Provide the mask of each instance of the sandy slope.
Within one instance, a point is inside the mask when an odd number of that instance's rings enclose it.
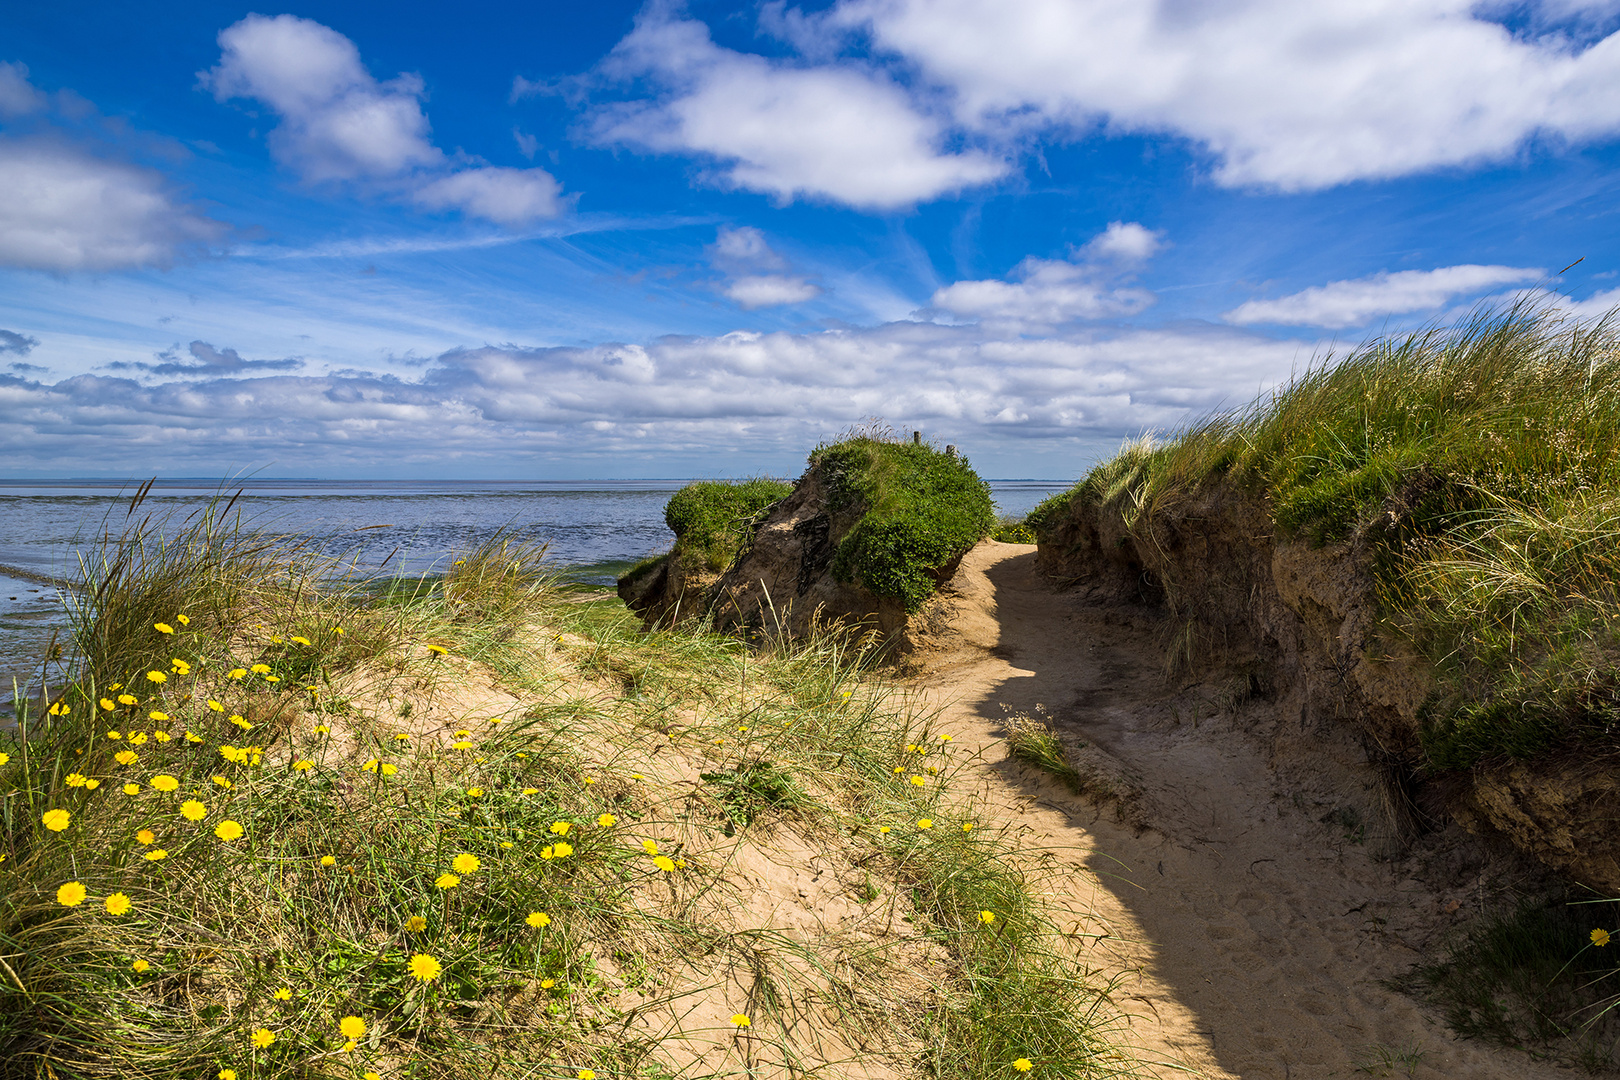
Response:
[[[1034,547],[988,543],[971,552],[949,590],[931,667],[918,686],[943,709],[943,728],[978,755],[984,801],[1072,871],[1054,876],[1081,946],[1105,977],[1121,977],[1115,999],[1128,1015],[1128,1038],[1159,1075],[1259,1078],[1354,1076],[1359,1067],[1402,1057],[1380,1076],[1527,1078],[1569,1074],[1520,1054],[1454,1039],[1433,1013],[1382,983],[1403,971],[1516,863],[1493,863],[1476,842],[1451,832],[1402,850],[1383,835],[1376,817],[1375,779],[1342,733],[1309,731],[1312,758],[1279,756],[1278,732],[1305,719],[1275,716],[1259,701],[1218,714],[1204,690],[1168,686],[1152,614],[1094,607],[1053,589],[1034,572]],[[1038,708],[1126,798],[1102,810],[1007,756],[1000,738],[1007,710],[1033,714]],[[1352,807],[1365,822],[1359,829],[1321,819]]]

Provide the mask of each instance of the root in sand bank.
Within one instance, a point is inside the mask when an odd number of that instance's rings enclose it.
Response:
[[[1455,921],[1538,873],[1521,858],[1449,827],[1403,845],[1388,822],[1381,778],[1348,730],[1281,713],[1274,703],[1199,684],[1178,687],[1165,678],[1162,620],[1147,608],[1098,605],[1054,590],[1035,570],[1035,547],[987,542],[968,553],[936,609],[936,663],[918,682],[961,747],[978,752],[986,809],[1023,829],[1025,844],[1075,872],[1049,875],[1077,947],[1103,979],[1118,979],[1114,1000],[1130,1019],[1124,1035],[1156,1075],[1293,1079],[1366,1074],[1420,1077],[1531,1078],[1569,1073],[1520,1053],[1456,1039],[1435,1014],[1387,984],[1410,969]],[[1007,719],[1039,715],[1064,738],[1086,783],[1082,795],[1006,753]]]

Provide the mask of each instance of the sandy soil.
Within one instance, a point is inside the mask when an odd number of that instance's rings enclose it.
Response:
[[[1150,612],[1097,607],[1053,590],[1034,570],[1034,547],[990,543],[969,553],[936,622],[953,631],[940,639],[918,688],[942,709],[942,728],[975,754],[981,799],[1047,855],[1055,900],[1069,911],[1073,940],[1105,979],[1114,979],[1125,1032],[1154,1075],[1259,1078],[1383,1076],[1527,1078],[1570,1074],[1515,1052],[1455,1039],[1432,1011],[1384,984],[1413,965],[1503,871],[1468,838],[1447,832],[1410,847],[1397,845],[1377,821],[1376,779],[1345,732],[1311,731],[1312,758],[1279,756],[1277,732],[1306,719],[1280,716],[1264,701],[1217,709],[1206,689],[1170,686],[1164,674],[1158,626]],[[1042,716],[1121,797],[1100,807],[1005,754],[1004,720],[1010,713]]]

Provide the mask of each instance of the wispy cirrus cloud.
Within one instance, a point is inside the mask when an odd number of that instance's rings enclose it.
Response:
[[[1545,269],[1468,264],[1421,271],[1385,272],[1361,278],[1331,282],[1275,299],[1249,301],[1223,315],[1226,321],[1238,325],[1269,324],[1320,327],[1334,329],[1362,326],[1379,317],[1434,310],[1458,297],[1474,295],[1505,285],[1530,282],[1546,276]]]

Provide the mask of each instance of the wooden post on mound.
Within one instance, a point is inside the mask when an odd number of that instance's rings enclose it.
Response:
[[[920,445],[920,438],[921,434],[920,431],[913,431],[913,441],[914,445]]]

